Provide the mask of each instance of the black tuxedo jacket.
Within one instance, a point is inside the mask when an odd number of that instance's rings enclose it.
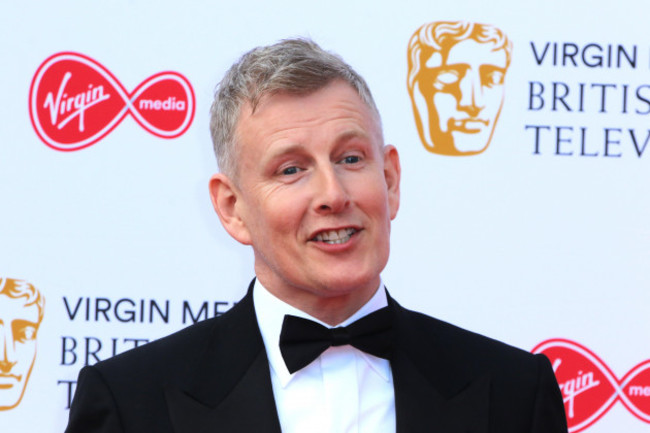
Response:
[[[255,316],[251,289],[248,295],[227,313],[217,318],[198,323],[175,334],[83,369],[80,373],[66,433],[281,433],[274,400],[267,357]],[[562,398],[549,362],[544,356],[531,354],[401,307],[389,297],[389,305],[394,315],[396,344],[390,361],[394,379],[397,433],[431,432],[436,433],[565,433],[567,429]]]

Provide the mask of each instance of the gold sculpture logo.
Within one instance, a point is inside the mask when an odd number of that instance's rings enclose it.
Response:
[[[505,75],[511,60],[512,44],[502,31],[490,25],[462,22],[434,22],[423,25],[411,37],[408,47],[408,89],[412,104],[417,129],[422,143],[428,151],[442,155],[465,156],[482,153],[489,145],[503,104]]]
[[[0,351],[0,405],[0,411],[13,409],[20,403],[32,370],[36,354],[36,342],[38,330],[43,317],[44,303],[44,298],[34,286],[24,281],[7,278],[0,278]]]

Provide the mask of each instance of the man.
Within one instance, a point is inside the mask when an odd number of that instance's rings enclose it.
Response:
[[[408,50],[408,89],[411,99],[417,128],[422,143],[429,152],[447,155],[473,155],[483,152],[489,145],[503,104],[505,75],[510,63],[512,46],[506,35],[498,29],[489,25],[461,22],[435,22],[421,26],[410,39]]]
[[[210,191],[214,207],[225,229],[236,241],[253,246],[256,276],[246,296],[226,314],[82,370],[71,409],[68,432],[256,432],[498,432],[566,432],[561,398],[549,361],[402,308],[386,294],[379,275],[388,260],[390,224],[399,207],[400,164],[396,148],[384,145],[379,115],[364,80],[339,58],[304,40],[289,40],[252,50],[231,67],[218,88],[212,110],[211,129],[221,172],[211,178]]]
[[[12,409],[19,404],[23,396],[35,361],[37,332],[43,317],[44,299],[36,288],[25,281],[7,278],[0,278],[0,351],[0,405],[0,411]]]

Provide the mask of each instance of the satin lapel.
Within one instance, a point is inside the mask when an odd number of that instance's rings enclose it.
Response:
[[[176,433],[206,433],[210,432],[229,433],[281,433],[272,390],[269,367],[261,336],[256,321],[252,298],[252,282],[248,294],[229,312],[215,321],[215,325],[202,357],[190,367],[186,379],[181,387],[168,387],[165,393],[172,423]]]
[[[462,373],[462,367],[454,360],[448,358],[443,347],[437,346],[435,334],[425,333],[415,323],[413,313],[406,311],[391,298],[389,302],[395,311],[396,345],[391,361],[395,389],[397,433],[435,432],[440,433],[488,433],[489,424],[489,398],[490,378],[485,376],[472,378]]]

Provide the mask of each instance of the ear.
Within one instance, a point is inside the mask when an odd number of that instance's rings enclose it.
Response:
[[[396,217],[400,202],[400,190],[401,168],[397,149],[392,145],[386,145],[384,148],[384,175],[387,187],[388,198],[388,202],[391,220]]]
[[[234,183],[227,176],[222,173],[217,173],[210,178],[209,186],[210,194],[213,206],[224,228],[234,239],[243,244],[247,245],[251,245],[251,238],[242,215],[242,205],[241,194]]]

